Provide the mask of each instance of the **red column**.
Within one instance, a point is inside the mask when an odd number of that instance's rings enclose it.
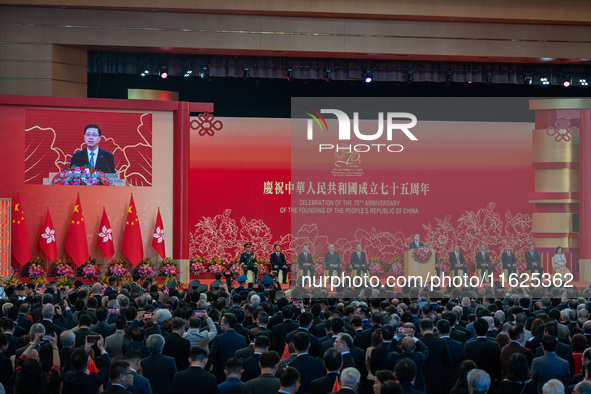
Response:
[[[178,260],[189,259],[189,214],[188,210],[189,186],[190,119],[190,102],[178,102],[178,108],[174,113],[174,131],[173,150],[174,154],[173,207],[173,259]]]
[[[580,203],[579,216],[579,259],[591,260],[591,110],[581,110],[580,133],[580,163],[579,167],[580,179],[580,192],[579,199]]]

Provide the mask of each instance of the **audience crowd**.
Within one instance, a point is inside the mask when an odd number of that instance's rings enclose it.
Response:
[[[134,276],[132,281],[121,283],[110,277],[108,285],[83,286],[78,280],[72,288],[58,288],[56,284],[7,286],[0,302],[1,313],[0,356],[0,393],[84,393],[182,394],[187,393],[254,394],[394,393],[463,394],[591,393],[591,285],[579,292],[576,288],[504,288],[499,287],[435,289],[411,287],[395,290],[383,288],[339,289],[334,295],[325,289],[304,289],[293,280],[284,292],[268,277],[253,288],[244,287],[244,275],[234,290],[218,279],[209,286],[193,281],[186,290],[168,286],[164,291],[150,281]]]

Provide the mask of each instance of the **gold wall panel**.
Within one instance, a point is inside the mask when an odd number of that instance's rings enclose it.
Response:
[[[557,142],[554,137],[548,136],[545,129],[536,129],[532,131],[532,159],[534,163],[543,162],[579,162],[579,136],[575,136],[571,142],[565,142],[563,141]]]
[[[536,248],[555,248],[558,246],[565,248],[578,248],[579,244],[578,242],[578,238],[560,237],[552,237],[550,238],[540,237],[535,239],[535,244]]]
[[[532,214],[533,224],[532,231],[535,233],[572,233],[572,213],[534,213]]]
[[[535,169],[535,192],[579,192],[579,169]]]

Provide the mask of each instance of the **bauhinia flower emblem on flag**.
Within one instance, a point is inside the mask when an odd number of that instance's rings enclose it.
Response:
[[[55,230],[49,228],[49,226],[45,228],[44,231],[41,236],[45,239],[47,244],[49,244],[53,242],[56,242],[55,237]]]
[[[110,239],[112,242],[112,231],[111,229],[106,227],[107,226],[102,226],[101,231],[100,233],[99,231],[99,237],[103,238],[102,242],[108,242]]]
[[[159,227],[156,227],[154,235],[153,234],[154,239],[156,239],[158,243],[162,243],[164,240],[164,230]]]

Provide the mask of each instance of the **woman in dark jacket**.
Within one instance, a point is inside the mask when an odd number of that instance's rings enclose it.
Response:
[[[500,383],[497,390],[497,394],[537,394],[537,387],[531,379],[530,372],[526,356],[521,353],[515,353],[511,355],[509,362],[509,370],[511,371],[511,375]]]

